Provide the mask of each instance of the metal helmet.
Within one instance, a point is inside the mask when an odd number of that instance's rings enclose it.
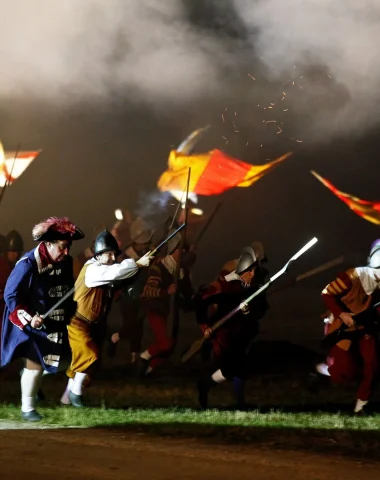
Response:
[[[368,266],[374,268],[380,268],[380,239],[377,239],[372,243],[369,256],[368,259]]]
[[[117,242],[114,236],[113,236],[109,231],[105,230],[99,233],[95,240],[93,249],[94,253],[94,256],[96,256],[106,252],[115,251],[117,256],[121,253]]]
[[[252,268],[256,264],[258,260],[255,252],[252,247],[245,247],[242,252],[240,257],[235,271],[239,275]]]
[[[21,253],[24,249],[24,245],[23,240],[21,236],[16,230],[12,230],[6,235],[5,240],[5,251],[14,252],[19,252]]]
[[[180,233],[178,233],[172,238],[168,241],[167,247],[167,251],[168,255],[170,255],[178,248],[182,238]],[[169,235],[171,235],[175,230],[173,229],[169,231]]]

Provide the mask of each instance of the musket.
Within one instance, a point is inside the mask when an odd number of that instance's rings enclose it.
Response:
[[[218,202],[214,210],[205,224],[199,234],[195,242],[195,245],[199,245],[198,244],[205,233],[209,227],[211,223],[215,217],[218,211],[222,205],[222,202]]]
[[[251,301],[263,292],[278,278],[287,271],[290,265],[313,246],[318,242],[317,238],[315,237],[311,240],[294,255],[286,263],[278,272],[269,279],[269,281],[241,303],[234,309],[213,325],[210,329],[214,332],[222,326],[229,320],[242,310],[243,312]],[[194,356],[201,348],[203,344],[207,339],[204,335],[203,337],[195,341],[187,351],[185,351],[181,358],[182,363],[184,363]]]
[[[281,291],[307,278],[309,278],[333,267],[342,264],[345,260],[345,256],[341,256],[333,259],[325,263],[306,272],[297,276],[296,278],[292,279],[284,285],[280,286],[279,287],[269,291],[267,295],[272,295]]]
[[[328,351],[341,340],[348,338],[357,332],[357,330],[351,331],[347,331],[349,327],[343,323],[340,327],[329,333],[323,338],[321,342],[321,346],[323,350]],[[352,318],[356,324],[366,327],[371,326],[375,326],[379,324],[380,320],[375,319],[375,313],[376,309],[380,307],[380,302],[377,302],[369,308],[357,314],[352,316]]]

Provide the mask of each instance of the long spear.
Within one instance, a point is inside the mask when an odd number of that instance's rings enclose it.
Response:
[[[222,202],[218,202],[218,203],[207,221],[204,225],[197,238],[195,242],[195,245],[198,245],[201,239],[209,227],[216,215],[218,211],[221,207],[222,206]]]
[[[252,300],[264,291],[278,278],[284,273],[286,272],[290,265],[314,245],[319,241],[315,237],[311,240],[294,255],[286,263],[277,273],[270,278],[268,282],[246,299],[232,311],[214,324],[211,328],[213,333],[239,312],[244,310]],[[195,341],[187,351],[182,355],[181,360],[184,363],[194,356],[200,349],[207,339],[204,335],[203,337]]]
[[[174,278],[173,282],[176,288],[175,293],[171,295],[170,302],[170,310],[169,320],[167,326],[168,335],[172,338],[176,339],[179,325],[178,298],[178,293],[177,293],[179,281],[181,266],[182,258],[182,254],[185,243],[185,232],[183,232],[179,246],[179,256],[175,271]],[[191,172],[191,168],[189,168],[186,188],[185,205],[184,203],[185,214],[185,218],[184,222],[187,226],[188,208],[188,197],[190,182]]]

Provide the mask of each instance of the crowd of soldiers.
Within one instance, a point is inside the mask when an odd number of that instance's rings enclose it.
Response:
[[[178,219],[170,218],[159,232],[153,231],[142,218],[133,219],[127,214],[109,231],[101,231],[87,249],[73,260],[69,253],[72,242],[84,238],[83,232],[67,218],[50,217],[33,228],[32,235],[38,246],[24,255],[22,238],[14,230],[3,238],[0,262],[3,319],[1,338],[1,366],[20,358],[25,362],[21,377],[21,415],[27,421],[39,421],[41,416],[36,409],[36,398],[43,374],[65,370],[69,381],[61,399],[61,404],[83,407],[83,394],[97,370],[104,342],[109,356],[114,356],[122,338],[130,344],[131,360],[143,377],[150,377],[173,352],[177,341],[178,323],[174,321],[180,309],[194,311],[201,332],[211,347],[215,368],[212,374],[200,379],[197,384],[199,405],[207,409],[209,391],[221,382],[232,381],[238,408],[244,408],[244,387],[247,376],[247,352],[259,329],[259,321],[266,313],[268,306],[265,290],[247,305],[244,300],[266,283],[268,273],[263,245],[257,241],[244,248],[237,258],[226,263],[213,282],[194,291],[191,272],[197,258],[196,242],[191,242],[192,230],[199,220],[188,218],[186,230],[178,231],[184,220],[183,210]],[[327,307],[326,336],[331,339],[334,332],[339,334],[330,346],[326,362],[317,365],[317,371],[337,382],[356,380],[360,383],[353,412],[358,415],[365,414],[368,402],[373,393],[379,372],[378,364],[377,321],[380,311],[378,304],[380,293],[380,238],[372,244],[367,265],[342,273],[323,290],[322,297]],[[121,328],[109,336],[106,317],[116,296],[122,320]],[[216,331],[211,327],[239,305],[245,305],[232,319]],[[142,348],[144,318],[152,330],[154,339],[151,345]],[[159,252],[154,249],[166,237],[170,238]],[[358,314],[364,314],[366,321],[361,321]],[[168,328],[169,320],[173,322],[173,328]]]

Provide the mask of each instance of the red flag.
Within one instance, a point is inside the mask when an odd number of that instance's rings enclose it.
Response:
[[[314,170],[310,172],[324,185],[331,191],[341,200],[352,210],[358,215],[370,222],[375,224],[380,225],[380,202],[374,202],[363,200],[359,198],[346,193],[339,190],[330,182],[316,173]]]

